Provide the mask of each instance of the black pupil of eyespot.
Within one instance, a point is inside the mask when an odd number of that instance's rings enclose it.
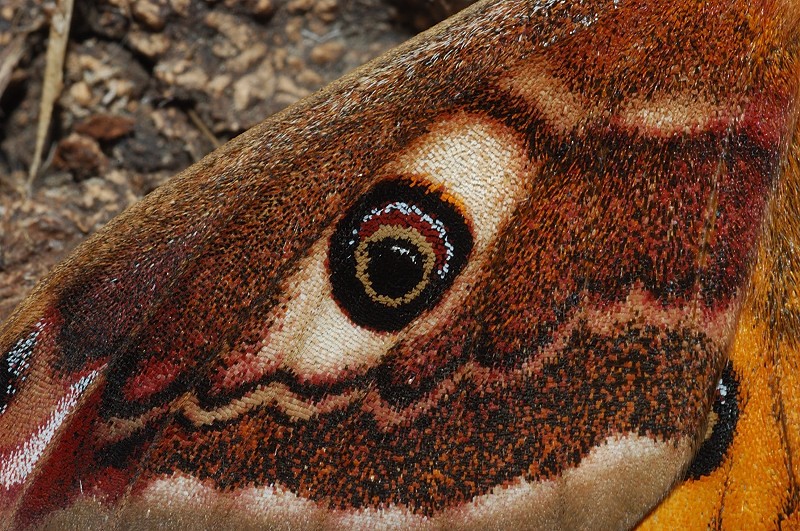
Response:
[[[367,269],[368,277],[376,293],[393,299],[403,297],[415,289],[424,278],[424,258],[417,246],[408,240],[397,238],[386,238],[377,242],[370,244],[368,248],[369,264]]]

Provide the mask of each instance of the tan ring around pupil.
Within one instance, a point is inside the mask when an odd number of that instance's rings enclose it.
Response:
[[[417,298],[428,285],[436,262],[436,255],[432,244],[417,229],[395,225],[383,225],[368,237],[360,241],[355,251],[356,271],[356,276],[362,284],[367,295],[374,301],[389,307],[396,308],[408,303]],[[373,286],[368,273],[368,269],[370,258],[368,250],[368,245],[387,238],[400,239],[410,242],[420,251],[424,258],[422,279],[414,288],[401,297],[391,297],[377,293]]]

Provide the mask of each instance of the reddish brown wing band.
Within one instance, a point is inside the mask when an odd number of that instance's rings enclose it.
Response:
[[[702,433],[731,343],[770,197],[777,184],[796,120],[798,7],[790,2],[672,2],[485,2],[255,128],[195,165],[113,222],[52,273],[0,330],[0,511],[9,525],[128,525],[169,521],[172,525],[340,527],[473,525],[600,527],[634,525],[680,478]]]

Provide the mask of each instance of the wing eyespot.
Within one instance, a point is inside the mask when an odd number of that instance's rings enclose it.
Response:
[[[466,263],[473,247],[472,232],[459,206],[448,195],[426,183],[401,176],[379,182],[348,211],[337,225],[331,238],[327,260],[333,296],[340,308],[357,325],[379,331],[399,331],[422,313],[434,308]]]
[[[26,380],[30,367],[30,358],[33,352],[38,334],[38,330],[17,341],[0,359],[0,415],[5,412],[14,397],[18,392],[22,384]]]
[[[739,381],[729,362],[723,371],[716,390],[716,398],[712,407],[712,416],[706,435],[699,448],[696,455],[687,472],[687,477],[695,480],[710,474],[721,465],[732,443],[739,417]]]

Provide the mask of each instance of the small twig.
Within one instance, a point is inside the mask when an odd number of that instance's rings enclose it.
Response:
[[[7,47],[0,52],[0,98],[2,97],[11,79],[11,76],[23,53],[26,34],[18,34]]]
[[[201,133],[204,136],[210,141],[215,149],[219,147],[222,143],[219,140],[201,119],[197,113],[192,109],[188,109],[187,114],[191,121],[198,129]]]
[[[51,122],[53,109],[63,86],[63,68],[73,10],[74,0],[58,0],[56,8],[51,17],[43,88],[40,106],[34,155],[29,171],[27,187],[30,193],[33,182],[39,171],[45,143]]]
[[[300,34],[305,38],[317,44],[323,43],[336,38],[340,37],[342,33],[340,27],[335,27],[335,28],[323,35],[319,35],[312,31],[305,28],[301,29]]]

